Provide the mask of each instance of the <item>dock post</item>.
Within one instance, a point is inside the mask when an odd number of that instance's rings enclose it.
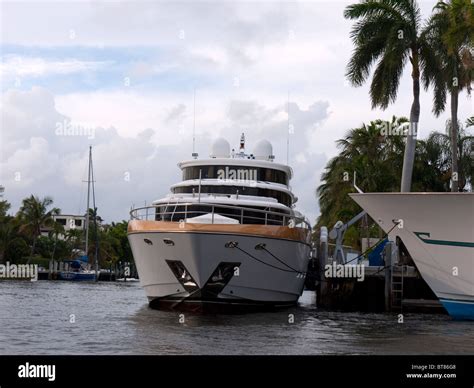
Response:
[[[384,292],[385,300],[385,311],[387,312],[391,311],[391,283],[393,266],[392,265],[392,242],[388,241],[385,246],[383,251],[385,268],[384,272],[385,278],[385,288]]]
[[[326,226],[322,226],[320,230],[320,241],[318,259],[318,267],[319,277],[318,279],[319,283],[317,288],[317,292],[316,299],[318,305],[322,304],[322,298],[326,293],[327,283],[324,276],[325,271],[325,267],[327,263],[328,257],[328,231]]]

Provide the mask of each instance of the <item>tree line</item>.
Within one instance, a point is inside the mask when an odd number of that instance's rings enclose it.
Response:
[[[10,203],[5,200],[0,200],[0,263],[8,261],[12,263],[34,263],[42,265],[46,265],[51,259],[60,261],[74,259],[85,249],[85,235],[84,230],[77,228],[65,230],[64,226],[55,220],[55,216],[60,215],[60,209],[53,207],[53,199],[49,197],[40,198],[32,194],[27,198],[23,199],[19,211],[14,215],[9,215]],[[97,214],[97,209],[89,209],[89,220],[88,255],[91,261],[94,256],[97,248],[99,263],[102,268],[108,268],[120,261],[125,262],[134,262],[127,236],[127,221],[113,222],[109,225],[105,225]],[[99,223],[92,222],[95,216]]]
[[[352,175],[356,174],[357,184],[363,192],[400,192],[400,174],[402,170],[405,138],[400,128],[408,123],[409,119],[393,117],[391,121],[376,120],[349,130],[344,138],[337,140],[340,153],[328,162],[321,178],[322,183],[317,189],[316,194],[319,199],[320,215],[317,221],[317,227],[324,226],[332,227],[338,220],[348,221],[362,210],[347,194],[354,192]],[[432,131],[427,138],[416,142],[416,156],[413,171],[412,190],[420,192],[447,192],[451,190],[452,172],[451,137],[444,132]],[[459,132],[456,149],[458,156],[458,186],[460,191],[471,191],[474,183],[474,136],[469,133],[469,127],[474,127],[474,117],[470,117],[465,124],[458,123]],[[355,247],[360,247],[361,231],[354,226],[346,234],[346,243]],[[369,221],[363,236],[380,237],[381,231],[376,224]],[[451,127],[449,121],[446,126]],[[389,127],[390,133],[386,132]]]
[[[457,148],[458,142],[458,102],[460,93],[465,90],[470,96],[474,72],[474,2],[467,0],[438,1],[427,21],[423,21],[418,3],[414,0],[365,0],[347,7],[344,12],[344,17],[355,22],[350,33],[354,46],[353,52],[347,67],[346,77],[355,86],[362,86],[372,74],[370,86],[370,100],[373,108],[379,107],[385,109],[396,100],[403,70],[408,63],[411,69],[413,99],[409,119],[411,131],[407,132],[401,180],[401,191],[410,191],[413,173],[417,133],[420,116],[420,86],[433,89],[433,112],[437,117],[446,109],[447,93],[450,97],[451,173],[456,178],[459,169]],[[459,191],[459,180],[453,179],[450,186],[453,192]]]

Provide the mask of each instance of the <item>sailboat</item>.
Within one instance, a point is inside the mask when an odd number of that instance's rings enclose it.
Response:
[[[59,280],[86,281],[97,281],[99,276],[98,259],[98,246],[97,223],[97,215],[95,210],[93,214],[93,219],[95,231],[95,255],[94,260],[95,266],[95,270],[92,270],[90,264],[88,264],[89,238],[90,216],[90,201],[91,187],[92,189],[92,194],[93,208],[96,209],[95,202],[95,197],[94,178],[92,158],[92,146],[89,147],[88,175],[87,184],[88,182],[87,196],[87,206],[85,228],[85,246],[84,255],[74,260],[63,261],[66,265],[66,270],[59,272]]]

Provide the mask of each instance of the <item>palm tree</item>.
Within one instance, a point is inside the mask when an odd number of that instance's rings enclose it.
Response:
[[[48,209],[53,203],[52,198],[47,196],[42,199],[32,195],[24,200],[23,201],[17,216],[21,223],[20,231],[29,235],[32,239],[31,254],[28,260],[29,263],[34,253],[38,236],[40,236],[42,228],[51,226],[54,222],[53,216],[59,214],[60,210],[57,208]]]
[[[0,200],[0,219],[3,219],[6,215],[11,206],[6,200],[2,200],[1,202]]]
[[[437,104],[436,100],[445,101],[446,90],[450,93],[451,125],[449,132],[451,136],[452,178],[451,183],[451,191],[455,192],[459,191],[458,166],[458,115],[457,117],[459,93],[465,89],[469,95],[471,91],[471,84],[474,78],[474,4],[469,0],[452,0],[447,2],[439,1],[434,9],[434,13],[429,20],[424,32],[431,47],[441,62],[440,74],[443,74],[445,79],[443,83],[434,83],[435,102],[433,110],[437,117],[445,108],[445,104]],[[425,76],[425,86],[439,75],[432,73]]]
[[[405,64],[410,60],[412,71],[413,99],[410,115],[410,129],[407,134],[403,165],[401,184],[401,191],[405,192],[410,191],[413,169],[417,131],[420,113],[419,95],[420,91],[420,75],[426,71],[435,74],[435,69],[439,69],[439,61],[427,43],[425,37],[420,30],[421,19],[419,6],[415,0],[367,0],[348,6],[344,12],[344,17],[351,20],[357,20],[351,31],[351,35],[355,48],[347,67],[346,75],[353,85],[360,86],[368,79],[372,65],[377,61],[370,87],[370,96],[373,108],[378,107],[386,109],[388,105],[396,100],[398,88]],[[437,83],[442,82],[440,73],[433,81]]]
[[[378,192],[395,191],[399,189],[398,185],[403,157],[403,127],[408,124],[408,119],[393,117],[390,122],[377,120],[349,130],[345,137],[336,141],[340,150],[339,154],[327,163],[326,168],[321,177],[322,184],[317,189],[321,214],[317,222],[318,226],[329,226],[340,220],[348,221],[361,210],[347,194],[353,192],[351,175],[356,171],[358,178],[357,185],[364,191],[374,191]],[[413,172],[413,188],[418,191],[438,191],[445,192],[450,190],[451,156],[450,137],[442,132],[432,132],[425,140],[417,140],[416,151],[417,156]],[[474,137],[469,135],[459,124],[460,129],[458,141],[459,165],[459,181],[461,189],[472,187],[474,176],[474,155],[471,151],[471,146],[474,142]],[[353,241],[358,241],[358,231],[353,230]],[[375,225],[372,231],[376,235]]]
[[[0,225],[0,263],[4,262],[6,252],[8,251],[10,246],[12,242],[16,237],[18,228],[13,219],[8,220],[3,219]]]
[[[426,140],[420,141],[420,161],[424,166],[418,170],[422,173],[417,177],[426,187],[425,191],[450,191],[450,183],[452,172],[452,167],[451,163],[452,157],[451,136],[440,132],[432,132]],[[474,155],[471,151],[472,144],[474,144],[474,136],[470,135],[463,127],[460,121],[457,126],[459,130],[457,139],[458,169],[458,175],[459,191],[463,191],[468,190],[472,186],[474,175]],[[449,119],[445,126],[448,129],[453,128]]]
[[[471,191],[474,186],[474,136],[468,135],[466,131],[461,128],[459,130],[458,146],[459,160],[459,175],[460,191]]]
[[[357,184],[365,191],[390,191],[399,190],[399,172],[402,166],[403,138],[404,127],[408,124],[408,119],[393,117],[390,122],[379,120],[373,121],[360,127],[349,130],[345,137],[337,141],[338,146],[341,150],[339,154],[328,162],[321,178],[322,183],[317,190],[317,195],[319,199],[321,215],[318,221],[318,225],[330,225],[341,219],[349,220],[359,212],[360,208],[346,195],[354,190],[351,184],[354,171],[359,178]]]
[[[132,262],[134,261],[129,241],[127,232],[128,228],[128,221],[122,221],[117,223],[112,222],[111,226],[108,229],[109,234],[117,240],[118,244],[115,249],[117,253],[118,258],[122,261],[128,262]]]
[[[11,205],[7,201],[3,200],[0,203],[0,263],[3,263],[5,253],[8,248],[10,242],[15,234],[14,234],[11,221],[7,215],[7,213]],[[4,188],[0,186],[0,192]]]
[[[464,129],[461,122],[458,123],[458,145],[459,171],[459,191],[472,191],[474,184],[474,136],[469,133],[466,129],[470,126],[474,125],[474,116],[466,120],[466,126]],[[473,120],[471,124],[470,120]]]
[[[66,231],[65,232],[65,237],[66,241],[70,247],[70,259],[74,258],[74,254],[78,252],[78,250],[83,249],[84,237],[84,235],[83,230],[74,228],[73,228]]]
[[[450,190],[449,186],[451,173],[450,160],[450,156],[449,137],[440,132],[431,132],[426,139],[417,141],[417,159],[414,168],[414,180],[413,184],[416,191],[433,192],[446,192]]]
[[[93,223],[94,219],[98,222],[97,223],[101,224],[103,221],[102,217],[97,213],[98,211],[96,206],[93,210],[93,208],[89,208],[88,211],[89,215],[89,219],[92,220]],[[87,213],[86,214],[87,216]]]
[[[51,259],[54,260],[55,258],[56,249],[58,241],[59,235],[64,235],[64,226],[57,222],[53,222],[52,227],[53,228],[49,231],[48,236],[50,239],[54,241],[52,253],[51,251]]]

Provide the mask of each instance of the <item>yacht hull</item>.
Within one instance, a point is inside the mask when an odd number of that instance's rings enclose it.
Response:
[[[239,225],[195,225],[156,221],[130,221],[129,226],[129,239],[140,279],[152,308],[162,308],[202,310],[227,309],[256,309],[291,306],[295,304],[302,292],[310,255],[309,232],[302,232],[286,227]],[[255,246],[264,248],[255,250]]]
[[[451,316],[455,319],[463,319],[474,320],[474,194],[470,193],[369,193],[349,195],[388,233],[394,226],[394,220],[402,220],[401,227],[396,227],[389,233],[392,240],[398,235],[405,245],[425,281],[435,293]]]

